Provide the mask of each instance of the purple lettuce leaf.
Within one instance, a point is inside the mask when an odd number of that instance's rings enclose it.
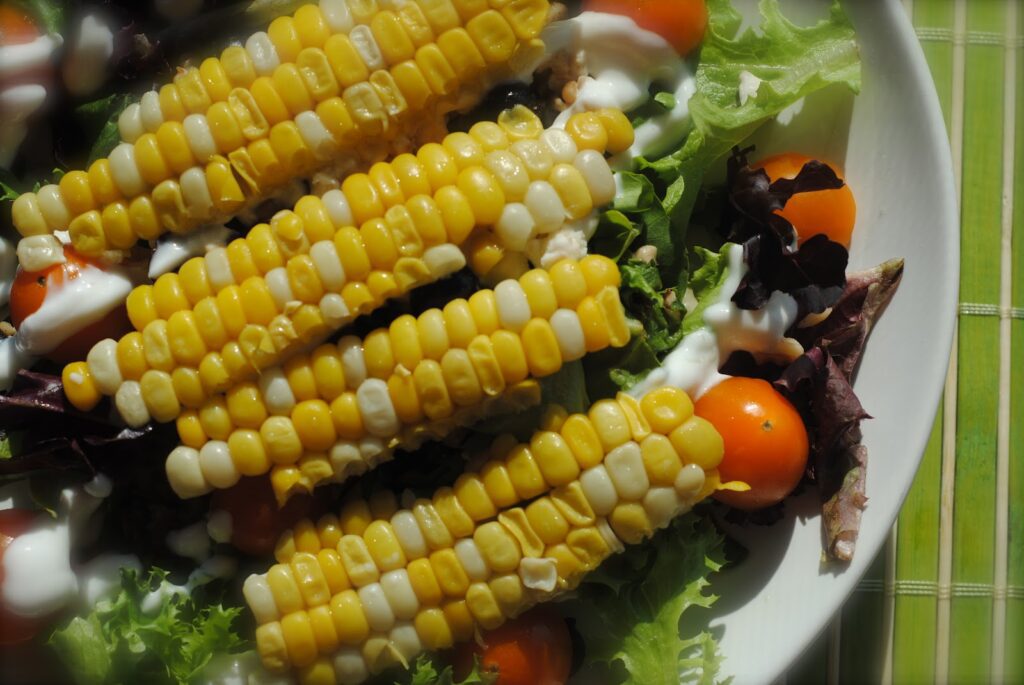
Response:
[[[811,437],[809,473],[816,482],[822,503],[826,557],[841,562],[849,562],[854,554],[862,513],[867,503],[865,488],[868,450],[862,443],[860,422],[869,417],[851,384],[864,345],[875,321],[895,293],[903,272],[903,260],[890,260],[872,269],[851,274],[843,293],[827,318],[813,327],[795,330],[794,334],[808,350],[784,370],[775,385],[793,399],[803,415]]]

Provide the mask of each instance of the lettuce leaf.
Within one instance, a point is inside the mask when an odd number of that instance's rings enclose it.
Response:
[[[626,552],[607,561],[580,585],[575,598],[559,605],[573,619],[586,647],[586,661],[624,670],[626,685],[676,685],[681,682],[715,683],[722,661],[710,634],[702,632],[684,637],[680,633],[680,620],[691,607],[709,607],[717,597],[705,593],[709,574],[720,569],[724,562],[723,538],[708,518],[690,515],[679,518],[645,544],[629,548]],[[587,675],[582,672],[576,679],[586,683]]]
[[[701,259],[701,266],[695,270],[689,284],[697,305],[685,315],[681,329],[684,336],[704,326],[703,315],[705,310],[718,297],[728,272],[729,252],[732,247],[732,243],[725,243],[717,253],[699,246],[695,247],[695,252]]]
[[[475,659],[472,671],[463,679],[456,682],[452,665],[439,665],[437,655],[421,654],[411,666],[409,670],[402,673],[399,679],[393,681],[394,685],[491,685],[497,680],[498,674],[481,670],[479,660]]]
[[[242,611],[241,607],[228,607],[212,602],[202,589],[193,590],[191,595],[164,593],[154,611],[143,611],[143,601],[147,594],[165,581],[168,572],[154,567],[144,579],[132,569],[122,569],[121,590],[114,599],[100,601],[88,615],[74,617],[65,626],[54,631],[49,642],[79,685],[95,685],[134,682],[186,684],[190,682],[201,672],[214,654],[241,651],[250,646],[234,626]]]

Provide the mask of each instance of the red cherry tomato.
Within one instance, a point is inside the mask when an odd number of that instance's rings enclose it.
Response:
[[[715,498],[733,507],[752,510],[778,503],[795,488],[805,471],[809,448],[807,431],[799,414],[790,402],[766,381],[759,379],[733,377],[719,383],[701,397],[694,405],[694,413],[712,423],[721,435],[724,443],[724,457],[718,468],[722,481],[741,481],[750,485],[750,490],[742,492],[723,490],[716,493]]]
[[[32,639],[44,624],[45,620],[37,618],[26,618],[13,614],[0,604],[0,646],[7,646],[21,644]],[[2,562],[3,556],[13,540],[30,529],[32,524],[38,516],[38,512],[25,509],[6,509],[0,511],[0,585],[2,585],[4,574]]]
[[[10,312],[13,325],[17,328],[31,314],[39,309],[51,288],[58,288],[67,280],[77,279],[85,265],[102,268],[101,264],[81,256],[69,246],[64,246],[65,263],[57,264],[37,273],[19,270],[11,289],[10,300]],[[118,338],[131,329],[125,306],[121,305],[115,308],[100,320],[87,326],[46,355],[48,359],[61,364],[84,359],[94,344],[106,338]]]
[[[584,11],[591,11],[625,15],[633,19],[639,27],[663,36],[681,55],[686,55],[700,45],[706,29],[708,16],[705,0],[584,0],[583,7]]]
[[[312,497],[300,495],[294,496],[280,509],[269,481],[266,477],[244,477],[235,485],[230,488],[216,491],[211,499],[211,510],[225,510],[232,516],[231,544],[245,554],[264,557],[272,554],[280,535],[301,519],[308,516],[312,507]]]
[[[0,5],[0,45],[17,45],[31,42],[40,35],[37,27],[28,14],[10,4]]]
[[[794,227],[801,242],[817,234],[825,234],[828,238],[849,248],[856,217],[856,205],[852,191],[847,184],[840,188],[794,194],[778,214],[787,219]],[[807,162],[812,161],[810,157],[797,153],[784,153],[757,162],[752,167],[763,169],[772,181],[782,178],[793,179]],[[841,170],[826,162],[839,178],[843,178]]]
[[[455,654],[455,673],[459,681],[471,671],[474,656],[480,657],[481,669],[499,674],[495,685],[562,685],[568,679],[572,662],[572,649],[571,640],[565,620],[557,613],[547,607],[537,607],[483,635],[483,645],[472,643],[462,643]]]

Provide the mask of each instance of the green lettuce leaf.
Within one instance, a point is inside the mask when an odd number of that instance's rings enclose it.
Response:
[[[192,682],[215,654],[239,652],[250,646],[233,625],[242,613],[241,607],[227,607],[210,601],[203,588],[198,588],[189,595],[164,592],[157,607],[151,611],[143,611],[142,604],[148,593],[166,581],[167,571],[153,568],[144,579],[132,569],[122,569],[121,589],[115,598],[99,602],[88,615],[75,617],[52,634],[49,642],[77,682],[83,685],[102,685],[131,682],[186,684]]]
[[[681,330],[684,335],[691,333],[704,325],[703,316],[705,309],[718,298],[721,289],[728,273],[729,253],[733,243],[726,243],[719,251],[715,252],[699,246],[695,247],[695,251],[702,260],[701,266],[695,270],[690,281],[690,286],[697,303],[695,307],[687,313],[682,322]]]
[[[717,597],[705,593],[709,574],[720,569],[724,562],[723,537],[707,518],[690,515],[680,518],[645,544],[629,548],[624,554],[611,558],[581,584],[575,598],[560,605],[573,620],[586,645],[586,662],[607,666],[611,672],[624,671],[626,685],[675,685],[681,682],[714,683],[722,663],[712,636],[705,632],[680,636],[680,620],[691,607],[709,607]],[[587,683],[588,673],[581,673],[576,679]]]
[[[497,675],[480,669],[479,659],[475,660],[473,669],[464,679],[456,682],[454,678],[452,665],[439,665],[436,655],[421,654],[411,666],[409,670],[403,673],[401,678],[393,681],[394,685],[492,685],[497,679]]]

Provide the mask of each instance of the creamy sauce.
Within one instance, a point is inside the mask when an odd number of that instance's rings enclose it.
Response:
[[[158,243],[150,260],[148,278],[154,280],[161,275],[175,270],[190,258],[205,255],[207,251],[216,247],[225,246],[232,232],[223,225],[210,225],[184,235],[178,234],[166,234]]]
[[[166,543],[168,548],[177,555],[195,560],[199,564],[210,556],[210,539],[205,522],[201,521],[181,529],[169,532],[166,537]]]
[[[79,96],[88,95],[100,87],[106,79],[108,71],[107,65],[113,53],[113,33],[101,19],[90,13],[83,17],[69,55],[63,65],[64,84],[72,94]]]
[[[19,616],[34,617],[47,615],[64,607],[79,594],[79,579],[71,567],[71,554],[73,539],[79,534],[91,516],[110,492],[111,482],[100,474],[91,484],[65,489],[61,493],[59,514],[55,520],[46,520],[31,530],[15,538],[4,553],[2,562],[4,574],[1,597],[6,608]]]
[[[527,258],[536,266],[547,269],[562,259],[567,258],[578,260],[587,255],[587,243],[596,229],[598,222],[598,213],[593,211],[582,219],[567,222],[561,228],[546,236],[541,236],[528,241],[526,249]]]
[[[4,236],[0,234],[0,311],[9,303],[11,287],[16,276],[18,263],[16,248],[15,243]]]
[[[666,356],[661,367],[653,370],[639,383],[628,392],[637,398],[654,388],[669,385],[683,389],[695,400],[712,387],[728,377],[718,371],[733,351],[745,350],[760,358],[775,357],[793,358],[802,351],[794,340],[785,337],[785,332],[796,322],[797,304],[792,297],[779,291],[773,292],[765,306],[755,311],[741,309],[731,301],[746,271],[742,246],[734,245],[730,250],[726,276],[715,302],[706,308],[703,315],[704,326],[684,337],[673,351]]]
[[[237,569],[237,563],[234,558],[217,555],[209,558],[192,571],[184,584],[178,585],[165,580],[154,590],[150,592],[143,598],[140,608],[145,613],[155,613],[166,598],[176,595],[188,596],[195,588],[219,579],[226,579],[232,577]]]
[[[216,654],[198,676],[196,682],[202,685],[290,685],[295,682],[288,674],[274,674],[267,671],[263,668],[258,654],[254,650],[238,654]]]
[[[28,82],[5,87],[0,85],[0,167],[9,167],[27,132],[26,119],[43,105],[47,95],[46,87],[40,83]],[[39,37],[28,43],[0,47],[0,84],[12,83],[17,77],[37,70],[41,73],[63,41],[59,33]]]
[[[674,94],[676,102],[671,110],[651,118],[636,128],[634,144],[630,150],[612,159],[614,167],[628,169],[634,157],[639,155],[652,156],[665,152],[669,146],[681,140],[690,128],[688,101],[696,90],[695,78],[688,66],[662,37],[640,28],[629,17],[585,11],[577,17],[553,24],[546,29],[543,37],[551,55],[565,50],[579,55],[588,75],[581,82],[575,102],[558,116],[554,125],[561,126],[576,112],[611,107],[628,112],[648,102],[652,84]]]
[[[134,285],[134,279],[127,269],[112,266],[105,270],[86,265],[77,278],[65,280],[61,287],[49,290],[41,307],[23,321],[15,336],[0,340],[0,389],[9,389],[18,370],[30,366],[36,357],[46,354],[77,332],[100,319],[124,301]]]
[[[136,555],[116,554],[101,554],[83,564],[77,569],[79,604],[80,608],[85,611],[91,610],[99,601],[113,597],[121,590],[121,568],[127,568],[134,569],[137,573],[142,573],[142,564]]]

